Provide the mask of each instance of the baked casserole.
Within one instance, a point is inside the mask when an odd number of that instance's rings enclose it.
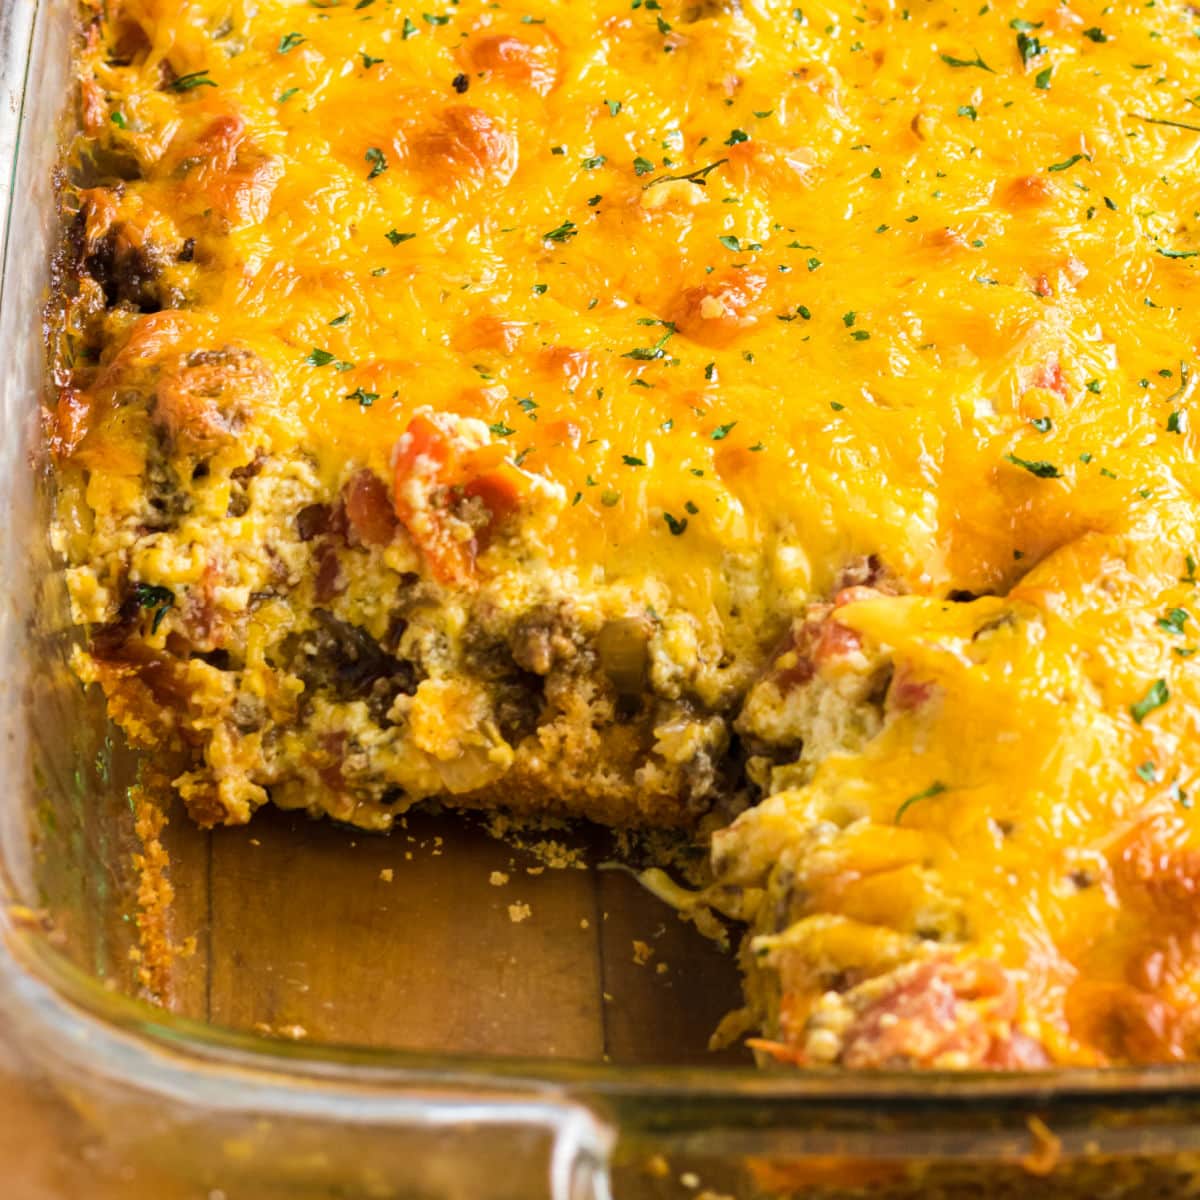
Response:
[[[55,393],[45,423],[60,499],[56,531],[82,639],[76,665],[134,744],[186,751],[177,790],[199,823],[243,823],[267,800],[379,831],[420,800],[690,831],[712,843],[709,903],[749,922],[742,955],[760,1055],[798,1065],[1030,1068],[1055,1063],[1161,1062],[1200,1056],[1200,825],[1196,819],[1200,554],[1196,414],[1200,26],[1192,8],[1171,2],[856,3],[851,0],[424,0],[90,0],[78,51],[79,125],[62,188],[65,232],[48,319]]]

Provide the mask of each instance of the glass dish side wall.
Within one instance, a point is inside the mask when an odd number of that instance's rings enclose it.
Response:
[[[0,528],[0,761],[8,786],[0,800],[0,853],[6,902],[0,922],[0,1094],[43,1112],[69,1158],[88,1147],[87,1195],[189,1197],[217,1188],[230,1200],[333,1196],[588,1200],[713,1195],[1126,1197],[1181,1194],[1200,1179],[1200,1070],[1011,1078],[759,1075],[686,1052],[696,1066],[665,1066],[673,1048],[711,1026],[704,975],[684,976],[646,1035],[626,1002],[567,1039],[567,1017],[578,995],[556,984],[584,967],[586,953],[564,949],[556,926],[542,940],[540,974],[517,969],[508,1002],[495,1002],[471,957],[522,927],[505,919],[488,927],[455,965],[443,953],[429,987],[455,1019],[426,1018],[425,1038],[375,1022],[366,1003],[397,1004],[353,959],[333,960],[329,997],[360,995],[362,1012],[335,1013],[315,1034],[341,1048],[226,1032],[188,1017],[252,1029],[265,1014],[275,1029],[294,1014],[286,1004],[239,1006],[237,980],[261,978],[264,963],[234,962],[223,998],[184,964],[173,978],[175,1013],[138,1002],[135,854],[140,846],[127,800],[136,764],[114,747],[98,703],[78,689],[66,665],[72,635],[47,540],[49,501],[36,403],[44,385],[39,328],[56,228],[52,174],[68,87],[72,0],[19,0],[0,11],[0,60],[17,104],[0,112],[0,154],[6,157],[20,120],[0,295],[2,340],[0,478],[9,518]],[[288,838],[300,838],[286,887],[302,895],[324,879],[309,870],[360,849],[349,836],[272,826],[231,836],[229,889],[221,919],[197,913],[184,865],[177,882],[179,926],[206,938],[273,915],[245,900],[286,862]],[[614,925],[608,963],[628,957],[636,890],[606,881],[585,918],[570,873],[545,911]],[[330,895],[286,918],[314,937],[273,944],[280,953],[307,953],[368,911]],[[196,879],[210,871],[211,844],[180,827],[177,861],[201,854]],[[432,946],[477,923],[478,910],[463,905],[454,923],[433,927]],[[382,850],[373,842],[354,874],[379,875]],[[252,856],[254,839],[280,843],[267,862]],[[430,912],[413,910],[406,927],[419,940]],[[475,1004],[454,1009],[451,997],[475,986]],[[601,1060],[610,1046],[629,1064],[621,1067]],[[238,943],[226,940],[216,956],[233,959]],[[301,1014],[315,1025],[323,1009],[313,1004]]]

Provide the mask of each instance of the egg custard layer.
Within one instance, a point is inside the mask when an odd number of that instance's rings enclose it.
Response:
[[[424,0],[91,0],[79,52],[80,126],[63,195],[67,230],[50,318],[56,399],[46,420],[61,502],[56,534],[85,644],[76,661],[135,744],[185,748],[192,762],[176,785],[200,823],[243,823],[267,799],[379,830],[420,799],[694,829],[712,838],[713,900],[750,922],[742,956],[761,1055],[804,1065],[977,1067],[1176,1060],[1200,1056],[1200,824],[1197,817],[1198,662],[1197,278],[1200,267],[1200,34],[1192,8],[1169,0],[858,3],[853,0]]]

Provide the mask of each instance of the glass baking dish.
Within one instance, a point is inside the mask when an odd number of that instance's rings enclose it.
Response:
[[[47,390],[40,322],[57,228],[54,164],[68,121],[74,0],[6,0],[0,8],[0,160],[12,165],[3,178],[0,483],[10,516],[0,531],[0,765],[8,785],[0,801],[0,1105],[4,1195],[38,1200],[69,1196],[269,1200],[273,1197],[469,1197],[473,1200],[633,1200],[679,1196],[1174,1197],[1200,1190],[1200,1067],[1010,1075],[758,1073],[744,1050],[707,1051],[708,1034],[739,998],[733,962],[620,871],[598,869],[610,839],[595,830],[542,831],[500,841],[478,819],[425,811],[385,838],[265,811],[247,828],[203,833],[174,812],[160,830],[140,785],[162,767],[123,750],[96,697],[83,692],[66,665],[73,635],[48,531],[53,496],[40,445],[39,399]]]

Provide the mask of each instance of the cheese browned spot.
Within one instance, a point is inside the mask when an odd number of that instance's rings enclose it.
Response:
[[[185,747],[192,764],[175,783],[200,822],[242,822],[268,800],[380,829],[421,798],[713,831],[713,898],[751,923],[742,954],[762,1052],[785,1062],[970,1067],[1172,1060],[1200,1055],[1197,628],[1196,238],[1191,114],[1200,50],[1186,8],[1132,2],[885,8],[735,2],[471,0],[407,15],[399,5],[87,2],[78,65],[82,101],[51,326],[56,388],[46,433],[62,486],[57,536],[84,642],[76,661],[134,742]]]

